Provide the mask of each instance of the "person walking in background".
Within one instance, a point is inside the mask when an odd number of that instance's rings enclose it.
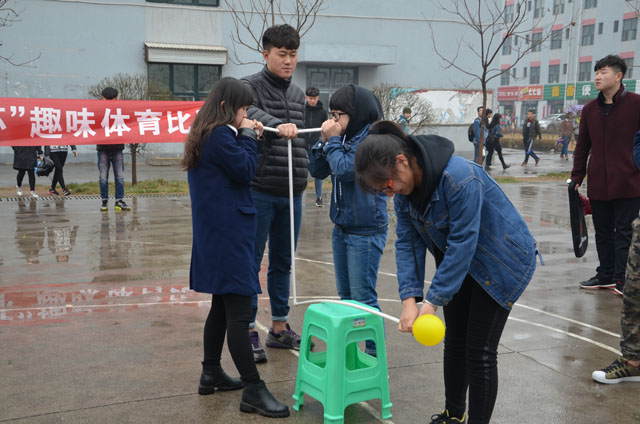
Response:
[[[410,129],[409,124],[411,116],[412,111],[410,107],[406,107],[404,108],[403,109],[402,114],[398,119],[398,123],[401,127],[405,134],[409,134]]]
[[[484,108],[481,106],[477,108],[477,116],[474,121],[472,125],[473,140],[472,141],[474,145],[474,162],[478,163],[481,152],[479,150],[479,144],[482,137],[485,143],[489,132],[487,126],[487,120],[486,115],[484,112]],[[485,121],[483,136],[481,137],[481,127],[482,129],[481,120],[484,119]]]
[[[192,212],[193,237],[190,276],[190,288],[198,292],[213,294],[211,308],[204,327],[204,357],[198,393],[202,395],[212,394],[217,390],[230,391],[244,388],[239,409],[243,412],[255,412],[267,417],[285,417],[289,415],[288,407],[275,399],[261,379],[255,364],[248,334],[249,323],[252,319],[252,297],[261,291],[255,259],[256,211],[249,188],[255,174],[258,155],[257,138],[262,132],[262,124],[247,119],[247,107],[253,103],[253,95],[244,84],[233,78],[224,77],[214,85],[191,127],[185,146],[183,166],[187,170]],[[229,377],[221,367],[221,356],[225,338],[233,361],[240,374],[240,379]]]
[[[387,199],[383,193],[366,193],[355,182],[354,160],[360,142],[368,135],[371,124],[381,118],[382,112],[378,98],[369,90],[352,84],[338,89],[331,97],[330,104],[332,117],[322,124],[322,139],[312,148],[311,165],[312,175],[323,177],[331,175],[333,190],[331,198],[330,219],[335,224],[332,234],[332,248],[337,290],[341,300],[355,300],[380,310],[376,288],[378,269],[386,241],[388,224]],[[366,341],[365,352],[376,357],[377,349],[374,341]]]
[[[108,205],[108,179],[110,166],[112,166],[114,175],[115,185],[115,196],[116,200],[114,205],[115,211],[127,211],[131,209],[124,201],[124,161],[123,156],[124,144],[106,144],[97,146],[100,193],[102,201],[101,206],[101,211],[107,211]],[[102,92],[102,100],[119,100],[119,94],[118,90],[112,87],[106,87]]]
[[[305,128],[318,128],[326,121],[328,116],[327,112],[324,108],[322,103],[319,99],[319,89],[311,87],[306,90],[305,123]],[[316,201],[316,207],[323,207],[322,189],[323,179],[319,178],[314,178]],[[320,136],[316,133],[303,134],[307,144],[307,153],[310,158],[312,146],[319,140]]]
[[[17,170],[16,191],[19,196],[23,196],[22,184],[25,172],[28,176],[30,191],[30,196],[33,198],[38,198],[39,196],[35,191],[35,186],[36,178],[35,169],[38,164],[38,156],[42,161],[43,157],[43,152],[40,146],[12,146],[14,152],[13,169]]]
[[[54,173],[49,191],[49,194],[54,195],[59,195],[59,193],[56,189],[57,184],[59,183],[65,197],[72,193],[66,187],[63,175],[63,168],[65,164],[68,152],[68,146],[64,145],[53,145],[51,146],[45,146],[45,155],[50,157],[54,164]],[[71,149],[75,157],[79,156],[75,145],[70,145]]]
[[[535,161],[536,167],[541,159],[533,152],[533,144],[536,137],[540,140],[542,136],[540,126],[538,121],[535,117],[535,110],[531,109],[527,111],[527,119],[523,126],[523,142],[525,153],[525,158],[521,165],[522,166],[527,166],[530,155]]]
[[[625,282],[625,272],[632,233],[632,222],[638,215],[640,207],[640,163],[634,163],[634,138],[640,129],[640,95],[627,91],[622,82],[627,69],[625,61],[618,56],[609,55],[596,62],[594,83],[599,95],[582,109],[579,134],[574,154],[574,160],[570,183],[578,190],[586,175],[588,179],[587,193],[591,206],[599,264],[596,270],[596,275],[580,283],[580,287],[584,289],[614,288],[614,294],[622,295]]]
[[[562,139],[562,148],[560,156],[560,160],[564,158],[568,162],[568,147],[574,130],[573,125],[573,115],[570,111],[566,116],[561,123],[559,128],[560,136]]]
[[[502,115],[499,113],[495,113],[492,118],[489,124],[489,133],[487,141],[487,156],[485,169],[491,169],[492,158],[494,151],[497,153],[500,161],[504,170],[508,169],[511,165],[506,163],[503,157],[500,140],[503,136],[501,129],[501,123]]]

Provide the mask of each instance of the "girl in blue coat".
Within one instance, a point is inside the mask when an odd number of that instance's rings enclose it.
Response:
[[[250,90],[235,78],[224,78],[215,84],[193,123],[185,147],[183,165],[188,172],[192,212],[193,238],[190,277],[191,290],[212,294],[212,305],[204,327],[204,358],[199,390],[202,395],[212,394],[217,390],[237,390],[244,387],[240,409],[244,412],[254,412],[271,417],[285,417],[289,415],[288,407],[275,399],[261,380],[255,365],[247,330],[252,319],[251,297],[261,292],[254,252],[256,228],[256,211],[248,187],[255,174],[257,158],[257,138],[262,132],[262,123],[246,119],[246,108],[254,102]],[[232,358],[241,378],[231,378],[221,369],[221,356],[225,335]]]

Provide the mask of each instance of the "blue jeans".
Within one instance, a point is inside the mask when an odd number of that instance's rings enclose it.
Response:
[[[563,145],[561,153],[561,155],[563,155],[566,157],[568,154],[568,146],[570,142],[571,138],[571,136],[562,136],[563,141]]]
[[[316,198],[322,198],[322,190],[323,180],[318,178],[316,178],[315,181],[315,190]]]
[[[378,302],[376,288],[378,269],[386,241],[386,233],[370,235],[358,235],[346,233],[337,226],[333,228],[332,244],[337,291],[341,300],[355,300],[380,310]],[[374,341],[366,341],[365,352],[375,356],[376,350]]]
[[[104,200],[108,200],[108,178],[110,165],[112,165],[114,174],[115,184],[115,196],[116,200],[124,199],[124,172],[123,151],[97,151],[98,160],[99,180],[101,198]]]
[[[266,194],[255,190],[251,190],[252,197],[257,211],[257,229],[255,251],[258,268],[261,264],[267,240],[269,240],[267,283],[272,315],[272,321],[288,322],[290,286],[290,277],[292,258],[292,254],[290,246],[290,223],[289,198]],[[294,205],[294,238],[296,247],[300,230],[302,209],[302,195],[293,197]],[[252,302],[253,314],[250,328],[254,328],[258,303],[257,296],[253,296]]]

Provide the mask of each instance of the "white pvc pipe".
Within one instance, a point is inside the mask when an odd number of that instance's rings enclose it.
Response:
[[[306,129],[298,129],[298,134],[321,132],[322,128],[308,128]],[[265,126],[264,125],[263,129],[268,132],[279,133],[279,129]]]
[[[362,310],[389,320],[394,322],[399,323],[399,319],[390,315],[381,312],[372,308],[348,302],[338,300],[326,299],[316,299],[308,301],[298,302],[294,296],[293,302],[294,306],[298,305],[318,303],[332,303],[339,304],[351,307],[357,309]],[[294,292],[295,294],[295,287]]]

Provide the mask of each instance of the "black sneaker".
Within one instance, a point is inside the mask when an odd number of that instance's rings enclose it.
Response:
[[[258,332],[256,331],[249,331],[249,339],[252,347],[254,359],[254,363],[262,363],[267,361],[267,356],[265,351],[261,344]]]
[[[103,212],[108,210],[108,201],[107,199],[103,199],[102,201],[100,210],[103,211]]]
[[[511,164],[504,164],[503,166],[503,170],[505,170],[509,168],[510,166],[511,168]]]
[[[299,350],[300,348],[301,338],[296,332],[292,330],[288,323],[286,325],[286,329],[277,334],[274,332],[273,328],[270,329],[268,335],[266,343],[267,346],[273,348],[278,348]]]
[[[613,293],[619,296],[624,296],[624,285],[625,283],[620,281],[616,281],[615,286],[614,290],[613,288]]]
[[[611,281],[606,281],[601,279],[596,275],[588,280],[580,282],[580,288],[587,289],[597,289],[604,288],[609,289],[615,287],[615,283]]]
[[[69,190],[65,188],[63,192],[64,197],[65,196],[69,196],[71,194],[70,190]]]
[[[454,417],[450,417],[448,410],[445,409],[441,414],[432,415],[430,424],[447,424],[452,423],[450,424],[460,423],[464,424],[466,421],[466,417],[463,415],[462,419]]]
[[[50,195],[54,195],[58,196],[59,194],[55,188],[49,188],[49,193]]]
[[[121,199],[120,199],[116,201],[114,207],[116,211],[128,211],[132,209]]]
[[[317,198],[315,203],[317,207],[323,207],[323,202],[321,197],[319,198]]]

